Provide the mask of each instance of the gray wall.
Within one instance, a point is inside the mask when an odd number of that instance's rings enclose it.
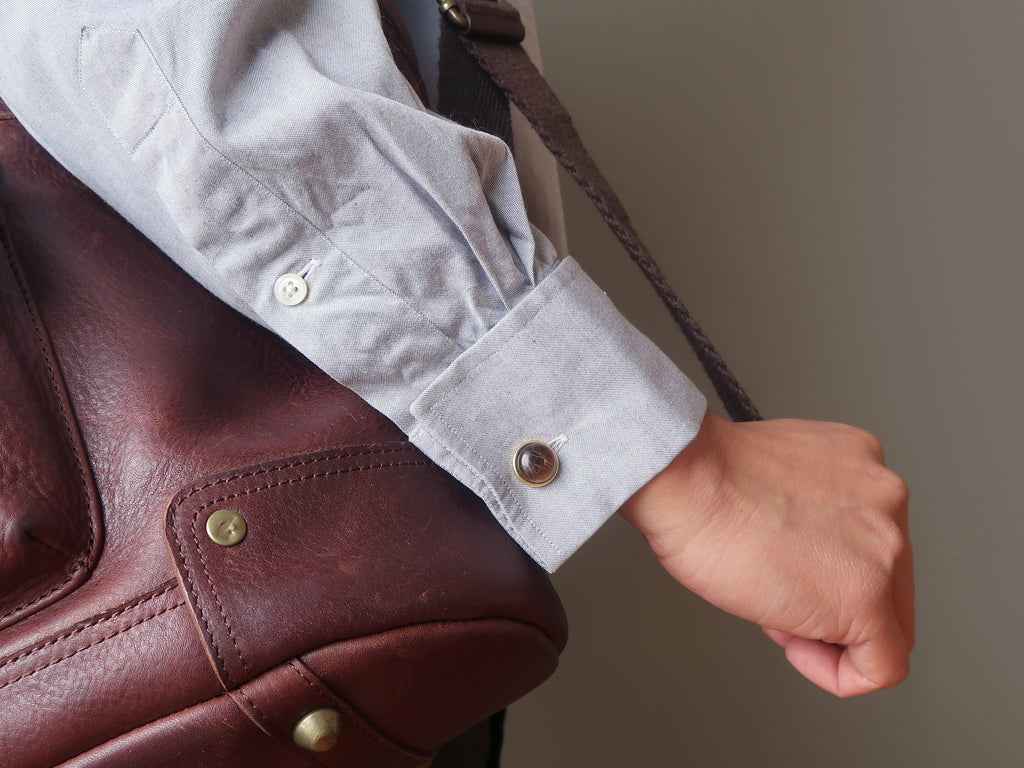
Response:
[[[1023,557],[1024,525],[1020,488],[1024,410],[1021,397],[1024,260],[1024,2],[901,0],[831,3],[814,0],[735,0],[626,3],[603,0],[535,0],[547,73],[668,273],[767,414],[849,421],[875,431],[887,446],[889,461],[910,482],[918,585],[919,639],[910,680],[895,690],[847,702],[833,699],[802,680],[759,630],[713,609],[668,580],[627,525],[615,519],[555,576],[571,620],[572,638],[557,676],[512,709],[505,767],[714,766],[1015,766],[1024,765]],[[570,182],[563,179],[571,250],[632,319],[689,370],[695,367],[672,326]]]

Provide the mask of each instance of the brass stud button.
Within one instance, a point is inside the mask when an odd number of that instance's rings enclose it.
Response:
[[[210,515],[205,526],[210,539],[217,544],[224,547],[234,546],[242,542],[247,533],[247,525],[245,520],[238,512],[228,509],[218,509]]]
[[[300,747],[307,750],[317,752],[326,752],[335,747],[339,741],[341,721],[340,712],[332,707],[321,707],[305,713],[296,723],[292,731],[293,741]]]
[[[552,447],[544,442],[535,441],[524,444],[516,451],[513,461],[513,468],[517,477],[525,483],[534,486],[544,486],[553,481],[559,472],[559,462],[558,455]]]

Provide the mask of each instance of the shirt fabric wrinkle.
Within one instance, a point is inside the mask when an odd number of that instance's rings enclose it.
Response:
[[[705,399],[666,357],[622,317],[572,258],[559,260],[552,244],[528,221],[511,151],[501,140],[456,124],[427,110],[391,59],[375,0],[287,2],[283,0],[83,4],[67,0],[0,0],[0,95],[44,147],[213,293],[280,336],[392,419],[424,453],[481,496],[499,521],[536,561],[552,571],[639,487],[664,467],[695,436],[705,409]],[[563,434],[569,439],[560,449],[561,475],[543,489],[524,486],[511,472],[511,457],[521,443]],[[275,280],[314,261],[305,301],[285,307],[273,297]]]

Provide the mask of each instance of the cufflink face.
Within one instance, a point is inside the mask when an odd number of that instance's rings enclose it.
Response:
[[[534,441],[525,444],[516,451],[513,461],[513,468],[516,475],[522,482],[532,486],[539,487],[551,483],[557,475],[560,467],[558,456],[554,449],[545,442]]]

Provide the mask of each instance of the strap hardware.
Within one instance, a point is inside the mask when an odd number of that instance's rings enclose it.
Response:
[[[525,38],[525,28],[517,9],[508,3],[500,0],[437,0],[439,12],[446,19],[466,37],[503,43],[518,44]]]
[[[482,70],[529,121],[546,145],[590,198],[609,226],[662,299],[693,349],[731,417],[738,421],[761,420],[759,412],[706,334],[670,286],[665,276],[634,228],[621,202],[585,148],[567,112],[521,46],[494,44],[489,40],[473,39],[474,34],[453,34],[466,49]],[[469,6],[473,17],[469,20],[470,32],[483,21],[477,15],[480,8],[484,19],[510,6],[506,3],[477,0],[465,0],[458,5],[463,11]]]
[[[458,8],[458,0],[437,0],[440,14],[461,31],[466,32],[469,27],[469,20]]]

